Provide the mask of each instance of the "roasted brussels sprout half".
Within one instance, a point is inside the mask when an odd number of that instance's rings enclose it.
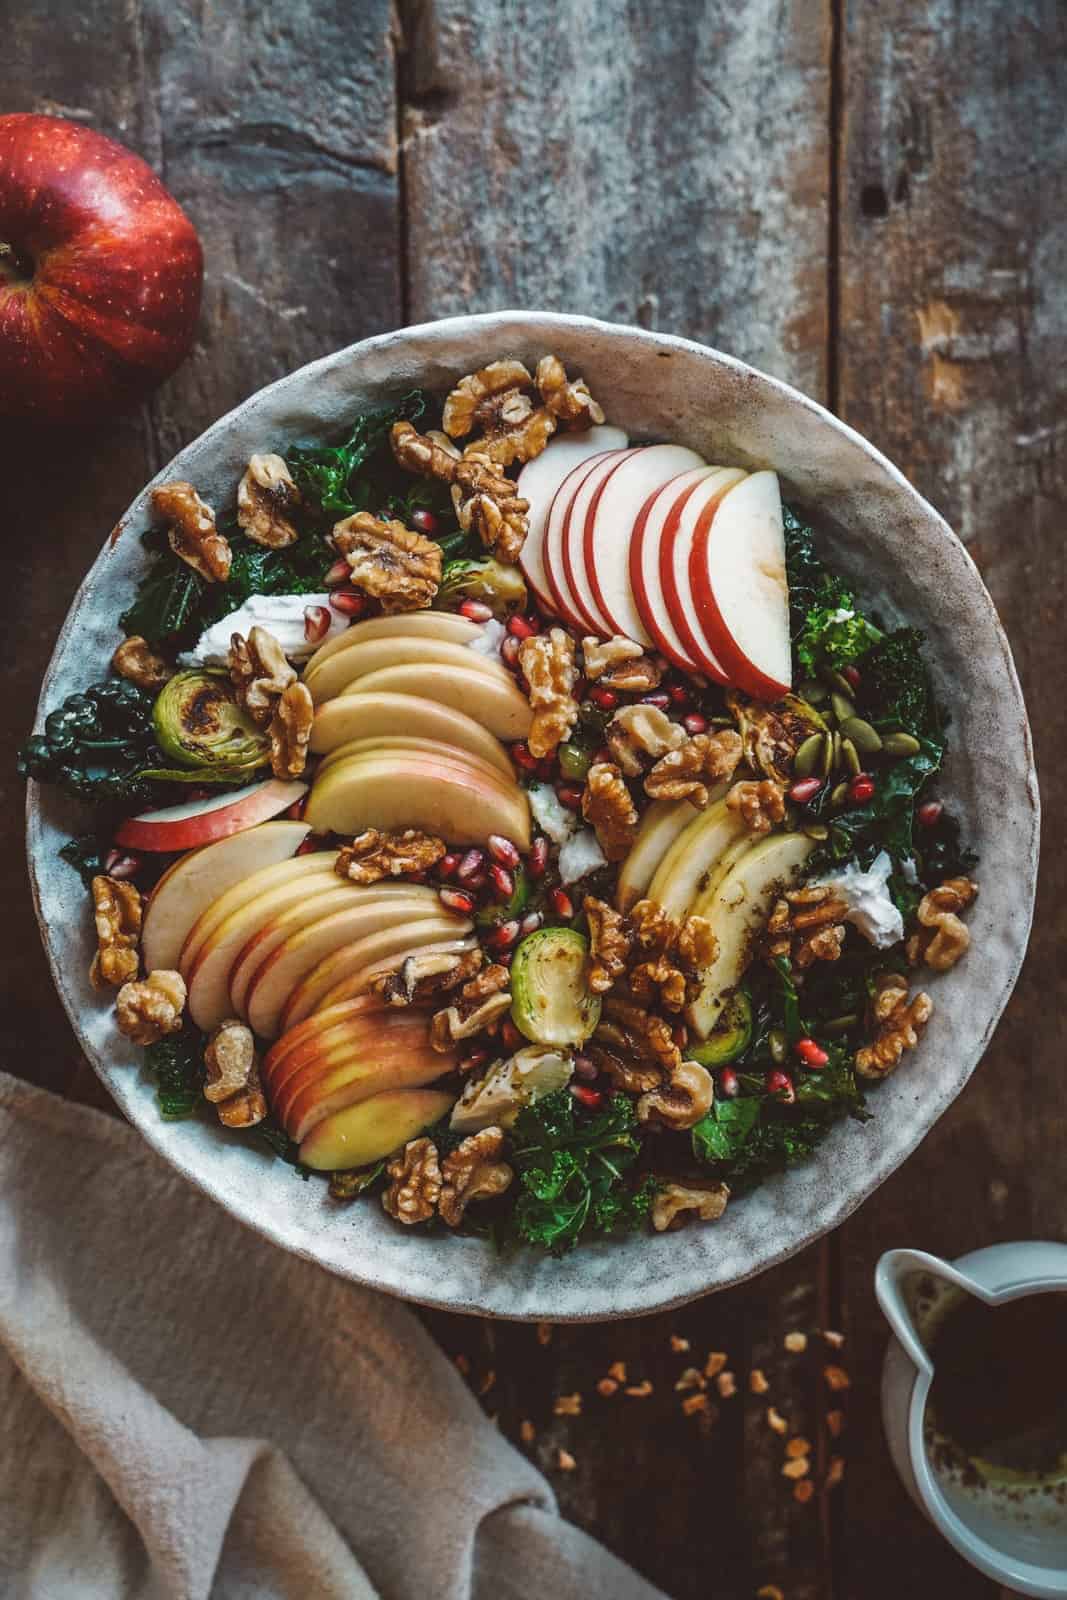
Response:
[[[194,669],[177,674],[162,689],[153,708],[153,725],[160,750],[182,769],[188,769],[191,775],[211,780],[212,776],[225,772],[229,776],[244,775],[270,762],[270,742],[266,732],[258,728],[238,703],[227,673],[205,669]]]
[[[527,589],[520,570],[517,566],[504,564],[492,558],[450,561],[445,567],[436,602],[440,608],[453,609],[464,600],[476,600],[488,606],[496,618],[503,619],[525,608],[527,601]]]

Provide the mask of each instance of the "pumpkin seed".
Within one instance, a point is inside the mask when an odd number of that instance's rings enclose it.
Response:
[[[803,829],[804,834],[809,838],[816,841],[825,841],[829,836],[829,828],[824,824],[816,820],[805,825]]]
[[[822,777],[828,777],[833,769],[834,749],[834,743],[833,736],[828,733],[820,737],[822,745],[819,764]]]
[[[858,1024],[861,1020],[858,1014],[846,1014],[834,1018],[820,1025],[820,1031],[824,1036],[837,1037],[847,1032]]]
[[[846,738],[842,742],[842,754],[845,764],[850,772],[855,776],[862,772],[862,763],[856,746],[851,739]]]
[[[776,1028],[769,1031],[768,1038],[768,1045],[773,1061],[780,1066],[786,1059],[788,1054],[788,1040],[784,1030]]]
[[[807,680],[799,685],[797,692],[800,697],[809,704],[813,706],[819,705],[827,699],[828,691],[824,685],[815,680]]]
[[[852,686],[847,678],[841,673],[829,668],[824,668],[820,673],[821,680],[831,689],[835,690],[845,697],[851,698]]]
[[[823,738],[821,734],[816,733],[805,739],[797,749],[794,757],[793,770],[795,778],[803,778],[812,775],[819,760],[822,750]]]
[[[847,779],[837,785],[831,793],[830,800],[830,805],[836,809],[847,803],[850,785]]]
[[[920,740],[907,733],[900,730],[886,735],[882,741],[883,747],[887,754],[896,759],[917,755],[921,749]]]
[[[844,693],[832,692],[830,697],[831,709],[839,724],[856,716],[856,708],[850,697]]]
[[[844,720],[841,724],[841,731],[844,736],[850,739],[857,749],[865,754],[875,754],[883,748],[883,740],[874,727],[862,718],[855,715]]]
[[[842,758],[842,737],[840,733],[835,731],[833,738],[832,771],[836,771],[841,768]]]

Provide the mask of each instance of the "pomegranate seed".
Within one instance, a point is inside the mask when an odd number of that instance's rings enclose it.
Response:
[[[459,1062],[457,1070],[462,1074],[468,1073],[483,1065],[489,1058],[489,1050],[477,1050]]]
[[[116,847],[109,852],[105,862],[105,871],[107,875],[117,880],[123,881],[131,879],[142,866],[142,859],[139,855],[123,852]]]
[[[773,1069],[767,1072],[765,1079],[765,1088],[767,1093],[777,1096],[786,1104],[793,1104],[796,1098],[795,1091],[791,1077],[780,1069]]]
[[[592,1088],[585,1084],[571,1084],[571,1093],[573,1097],[588,1109],[593,1110],[599,1109],[603,1102],[603,1093]]]
[[[441,877],[448,879],[454,875],[460,863],[460,856],[456,853],[447,853],[438,864],[438,872]]]
[[[320,847],[313,836],[309,836],[300,844],[295,853],[298,857],[317,851]]]
[[[490,869],[489,876],[497,893],[502,899],[509,900],[514,893],[515,887],[515,881],[512,873],[498,864],[494,864]]]
[[[433,512],[422,507],[413,511],[411,515],[411,523],[421,533],[431,536],[435,535],[439,530],[439,522],[437,517]]]
[[[683,718],[683,725],[688,733],[695,736],[706,732],[708,728],[708,721],[704,715],[697,713],[690,713]]]
[[[561,804],[573,811],[577,811],[581,805],[583,792],[580,786],[565,784],[559,784],[556,789],[557,796]]]
[[[536,910],[527,914],[522,920],[520,926],[520,930],[523,936],[525,936],[537,930],[541,927],[543,920],[543,916],[541,912]]]
[[[517,743],[511,746],[510,755],[515,764],[524,770],[529,771],[535,770],[538,764],[537,758],[532,755],[525,743]]]
[[[530,878],[538,878],[543,875],[547,863],[549,848],[549,841],[543,836],[538,836],[533,842],[527,860],[527,870]]]
[[[313,643],[319,643],[329,631],[332,621],[328,606],[310,605],[304,608],[304,634],[307,641]]]
[[[666,710],[670,704],[670,697],[668,693],[664,691],[658,691],[641,696],[640,703],[652,705],[660,709]]]
[[[792,785],[788,792],[790,800],[798,804],[807,804],[817,795],[824,785],[824,780],[816,776],[799,780]]]
[[[851,780],[849,787],[849,799],[858,804],[865,804],[874,797],[876,790],[875,782],[869,774],[860,773]]]
[[[349,581],[351,574],[350,568],[346,559],[342,557],[333,563],[326,573],[323,581],[327,587],[333,587],[341,584],[345,584]]]
[[[672,1031],[672,1039],[675,1045],[680,1049],[684,1051],[688,1043],[688,1029],[684,1022],[679,1021],[674,1024]]]
[[[330,595],[330,607],[342,615],[359,616],[366,608],[367,602],[365,597],[353,590],[346,589]]]
[[[456,870],[457,881],[465,883],[474,878],[485,868],[485,855],[480,849],[470,849],[462,857]]]
[[[676,706],[682,706],[688,703],[690,699],[690,694],[688,688],[682,684],[672,684],[667,686],[666,690],[672,703]]]
[[[595,686],[589,691],[589,700],[601,710],[615,710],[619,703],[619,698],[616,692],[607,687]]]
[[[740,1085],[737,1073],[731,1067],[724,1067],[720,1072],[718,1089],[721,1097],[729,1099],[736,1098],[740,1089]]]
[[[858,669],[853,665],[847,665],[842,670],[842,674],[855,690],[861,685],[861,675]]]
[[[283,814],[285,818],[298,821],[303,819],[306,808],[308,796],[305,795],[293,803]]]
[[[538,763],[537,768],[538,777],[545,781],[552,782],[557,775],[557,764],[554,758],[550,757],[546,757],[541,759]]]
[[[795,1048],[796,1053],[808,1068],[815,1069],[820,1069],[828,1063],[829,1058],[828,1053],[819,1046],[813,1038],[806,1037],[797,1041]]]
[[[483,602],[471,599],[467,599],[462,602],[458,609],[461,615],[473,622],[480,623],[486,622],[492,618],[492,609]]]
[[[510,920],[499,925],[488,935],[485,942],[493,950],[507,950],[514,944],[519,936],[520,926],[518,920]]]
[[[597,1066],[588,1056],[578,1055],[574,1057],[573,1064],[575,1076],[587,1081],[595,1081],[599,1074]]]
[[[482,870],[465,880],[465,888],[472,892],[480,891],[486,886],[487,880],[487,876],[486,871]]]
[[[500,1040],[506,1049],[513,1051],[520,1047],[527,1042],[511,1018],[506,1016],[500,1028]]]
[[[508,633],[521,642],[537,634],[539,630],[538,626],[535,622],[521,616],[513,615],[508,619],[506,626]]]
[[[520,859],[520,854],[514,843],[504,836],[493,834],[488,837],[487,842],[488,851],[493,860],[503,866],[513,869],[518,866]]]
[[[605,745],[598,748],[592,759],[592,764],[612,763],[614,759],[614,755],[609,746]]]
[[[922,827],[933,827],[941,818],[943,811],[943,803],[937,800],[933,800],[923,803],[916,812],[916,819]]]
[[[572,899],[563,888],[554,888],[550,896],[553,908],[557,915],[565,919],[571,919],[575,913]]]
[[[572,698],[580,702],[585,698],[588,686],[587,681],[584,677],[580,677],[576,681],[571,691]]]
[[[474,909],[475,902],[471,894],[447,888],[441,888],[438,892],[439,899],[446,908],[459,915],[469,915]]]
[[[500,656],[503,662],[510,668],[515,669],[518,664],[521,641],[513,635],[508,635],[502,642],[500,646]]]

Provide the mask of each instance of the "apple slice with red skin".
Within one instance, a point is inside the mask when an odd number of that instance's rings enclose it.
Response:
[[[145,971],[176,969],[183,945],[196,920],[219,895],[260,869],[291,859],[309,830],[305,823],[278,819],[227,837],[183,856],[164,873],[151,892],[144,914],[141,943]]]
[[[654,492],[683,473],[704,465],[697,452],[677,445],[653,445],[627,454],[601,482],[591,497],[581,533],[582,550],[580,560],[588,581],[589,601],[585,608],[598,620],[598,630],[604,637],[618,634],[650,647],[653,643],[635,603],[630,574],[630,546],[637,515]],[[571,536],[574,540],[573,518]]]
[[[283,1118],[294,1097],[326,1073],[355,1061],[404,1059],[408,1054],[429,1054],[429,1019],[425,1012],[409,1012],[401,1022],[394,1010],[387,1013],[370,1013],[338,1024],[318,1039],[308,1039],[275,1065],[269,1088],[272,1105]]]
[[[591,473],[604,471],[624,455],[625,451],[611,451],[579,463],[560,484],[549,509],[542,552],[542,558],[551,601],[549,609],[580,631],[585,631],[586,626],[567,588],[563,560],[563,543],[567,525],[568,512],[576,494]]]
[[[612,630],[597,606],[586,556],[585,535],[591,519],[595,518],[599,506],[610,482],[625,465],[644,454],[644,448],[637,447],[612,455],[596,465],[584,478],[571,499],[564,517],[560,548],[562,564],[562,585],[581,619],[584,631],[600,637],[610,637]]]
[[[265,1085],[277,1076],[280,1085],[287,1058],[298,1048],[313,1040],[327,1028],[346,1021],[354,1023],[388,1009],[388,1002],[379,994],[367,992],[355,998],[309,1017],[294,1026],[284,1029],[264,1056],[260,1073]]]
[[[276,816],[302,798],[309,788],[305,782],[271,779],[256,783],[243,790],[213,796],[139,814],[124,821],[115,832],[115,843],[125,848],[148,852],[170,852],[195,848],[255,826]]]
[[[455,668],[438,663],[428,664],[405,663],[368,674],[346,690],[344,697],[385,693],[406,695],[437,701],[472,717],[498,738],[510,742],[527,738],[532,719],[530,705],[513,680],[503,682],[470,666]]]
[[[347,696],[320,707],[315,714],[310,741],[311,752],[327,755],[342,745],[357,739],[394,736],[399,727],[416,737],[433,739],[480,757],[498,770],[503,777],[512,779],[515,775],[510,759],[498,739],[470,716],[438,701],[407,695],[383,694]]]
[[[330,955],[306,976],[288,998],[281,1019],[281,1027],[284,1033],[323,1010],[326,996],[338,985],[366,972],[393,971],[409,955],[461,953],[473,947],[474,939],[465,936],[472,926],[469,920],[448,913],[442,904],[438,914],[431,914],[402,929],[389,929],[355,942]],[[352,989],[352,996],[362,993],[362,989]]]
[[[368,965],[351,965],[345,976],[339,977],[317,1002],[311,1020],[342,1004],[364,995],[373,979],[396,969],[400,958],[395,956],[378,960]],[[403,952],[403,958],[447,952],[461,952],[472,947],[476,941],[470,938],[452,942],[445,940],[429,942]],[[426,923],[414,925],[408,930],[413,937],[425,938]]]
[[[701,516],[695,530],[689,565],[690,583],[710,646],[727,670],[733,682],[758,700],[773,701],[788,693],[791,683],[791,662],[788,589],[780,489],[777,476],[773,471],[756,472],[730,491],[721,504]]]
[[[557,435],[540,455],[524,465],[517,480],[516,493],[530,503],[527,515],[528,530],[519,559],[520,566],[533,597],[541,609],[551,613],[554,609],[543,559],[543,545],[549,511],[554,495],[568,473],[577,465],[609,450],[624,449],[628,443],[626,434],[616,427],[600,425],[581,433]]]
[[[636,517],[629,547],[629,567],[631,590],[637,611],[658,651],[686,673],[697,673],[696,663],[687,655],[669,614],[660,578],[659,559],[663,528],[674,507],[682,504],[715,469],[710,466],[702,466],[683,473],[649,495]]]
[[[372,1053],[366,1060],[336,1067],[293,1096],[282,1119],[285,1129],[294,1140],[301,1142],[328,1117],[365,1102],[383,1092],[403,1090],[416,1091],[436,1081],[454,1068],[454,1059],[427,1050],[387,1061],[376,1058]]]
[[[302,1165],[321,1171],[349,1170],[369,1165],[390,1155],[438,1121],[451,1109],[457,1096],[443,1091],[427,1088],[386,1091],[327,1117],[317,1125],[299,1147],[299,1158]]]
[[[211,901],[193,924],[183,944],[178,960],[178,969],[186,979],[205,942],[228,917],[257,897],[287,883],[310,878],[318,880],[333,869],[337,851],[313,851],[260,869],[250,874],[243,882],[233,885]]]
[[[698,520],[705,511],[710,515],[734,486],[744,479],[742,469],[716,468],[681,500],[675,502],[668,513],[660,536],[659,571],[661,590],[672,624],[687,657],[696,662],[697,671],[724,685],[730,681],[728,674],[709,646],[690,583],[689,558]]]
[[[490,835],[498,834],[512,841],[523,854],[530,847],[530,815],[527,797],[517,784],[491,780],[485,773],[464,763],[457,755],[447,763],[415,752],[399,757],[387,752],[380,756],[369,754],[347,758],[316,781],[308,802],[307,819],[315,830],[353,836],[371,827],[386,829],[415,828],[446,839],[453,845],[485,845]]]
[[[434,638],[464,645],[478,636],[480,625],[456,613],[426,610],[373,617],[352,623],[346,631],[327,639],[307,662],[304,671],[305,680],[336,654],[366,640],[403,636]]]

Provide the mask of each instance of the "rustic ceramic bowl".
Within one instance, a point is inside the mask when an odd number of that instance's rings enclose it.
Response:
[[[982,894],[969,918],[974,938],[965,963],[930,983],[937,1007],[918,1056],[871,1096],[874,1120],[837,1126],[810,1163],[768,1183],[713,1226],[600,1242],[559,1261],[528,1251],[502,1259],[476,1238],[423,1238],[395,1227],[376,1204],[337,1206],[319,1182],[303,1182],[286,1168],[204,1122],[166,1123],[158,1118],[152,1087],[87,978],[92,942],[88,903],[56,851],[81,820],[73,806],[31,785],[28,830],[29,855],[42,932],[57,988],[80,1041],[114,1098],[154,1148],[233,1214],[286,1247],[352,1279],[425,1303],[510,1318],[601,1319],[648,1312],[742,1280],[788,1256],[839,1223],[907,1157],[964,1086],[986,1046],[1016,979],[1030,926],[1038,847],[1038,798],[1025,708],[1006,639],[976,569],[955,535],[894,467],[866,442],[800,393],[728,357],[688,341],[576,317],[510,311],[454,319],[381,335],[314,363],[256,394],[182,451],[161,476],[188,478],[214,503],[229,501],[251,451],[334,434],[357,412],[384,404],[416,385],[444,391],[454,379],[506,354],[533,361],[550,349],[587,379],[616,422],[638,437],[657,436],[697,448],[708,460],[777,468],[786,496],[811,510],[828,554],[887,615],[919,623],[929,635],[939,686],[954,718],[945,786],[981,856]],[[132,504],[87,575],[61,634],[43,686],[40,714],[103,670],[119,636],[116,623],[145,560],[138,535],[147,524],[148,488]]]

